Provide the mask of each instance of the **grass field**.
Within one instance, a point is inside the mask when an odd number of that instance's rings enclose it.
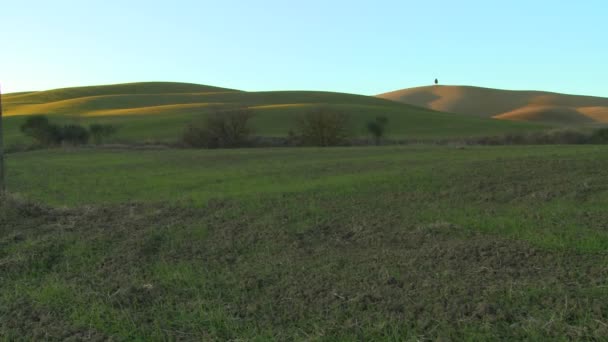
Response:
[[[608,210],[608,146],[437,147],[411,146],[405,147],[313,149],[258,149],[219,151],[169,150],[52,150],[8,155],[8,178],[11,195],[0,204],[0,337],[5,339],[178,340],[394,340],[601,340],[608,335]]]
[[[301,114],[321,106],[331,107],[351,115],[350,128],[353,137],[367,136],[365,124],[379,115],[389,117],[390,126],[387,133],[390,138],[430,139],[459,138],[464,137],[535,131],[546,129],[543,125],[513,122],[444,113],[378,98],[351,94],[304,91],[249,92],[198,85],[175,83],[136,83],[130,84],[62,89],[40,92],[6,95],[4,101],[6,116],[6,145],[24,144],[29,141],[18,130],[26,116],[39,114],[48,115],[55,121],[61,123],[76,123],[86,125],[93,123],[112,124],[118,126],[119,130],[112,142],[129,143],[158,142],[175,142],[188,122],[206,115],[211,111],[218,108],[247,107],[256,112],[252,122],[256,135],[272,137],[286,137],[289,130],[294,128],[296,119]]]

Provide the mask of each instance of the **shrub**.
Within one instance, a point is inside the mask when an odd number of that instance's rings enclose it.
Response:
[[[554,130],[543,133],[539,136],[535,135],[530,135],[533,137],[532,142],[536,144],[585,144],[589,142],[589,135],[582,132],[576,130],[564,129]]]
[[[217,111],[209,115],[204,121],[192,122],[185,129],[182,135],[182,142],[186,145],[192,147],[215,148],[233,148],[246,146],[249,142],[250,137],[253,132],[248,121],[253,117],[253,111],[246,109],[234,109],[236,110]]]
[[[187,125],[182,134],[181,139],[182,143],[188,147],[203,148],[207,148],[209,144],[208,137],[208,133],[205,127],[205,124],[201,122],[192,122]]]
[[[108,125],[96,124],[91,124],[89,129],[90,134],[95,144],[99,145],[107,138],[111,136],[116,133],[117,129],[115,126],[107,124]]]
[[[466,141],[469,144],[494,145],[525,145],[566,144],[585,144],[592,143],[594,139],[593,135],[587,132],[577,130],[565,129],[559,129],[557,130],[553,130],[541,132],[534,132],[525,134],[521,133],[517,134],[507,134],[499,136],[493,136],[473,138]]]
[[[591,143],[602,144],[608,143],[608,128],[603,128],[595,130],[592,134],[591,139]]]
[[[379,116],[373,121],[371,121],[367,123],[367,128],[370,133],[374,139],[376,145],[379,145],[380,141],[384,135],[385,131],[386,124],[388,123],[388,119],[387,118],[383,116]]]
[[[296,132],[295,133],[298,137],[301,144],[317,146],[334,146],[344,144],[349,136],[348,131],[349,118],[345,113],[325,107],[311,111],[305,114],[298,120]]]
[[[70,125],[65,125],[61,130],[61,135],[62,143],[66,143],[71,145],[75,145],[86,144],[89,140],[90,135],[87,129],[79,125],[72,124]]]
[[[27,118],[25,122],[21,125],[20,130],[26,135],[31,137],[40,145],[45,146],[56,145],[61,142],[61,129],[56,125],[51,124],[46,116],[38,115],[40,116],[32,116]]]

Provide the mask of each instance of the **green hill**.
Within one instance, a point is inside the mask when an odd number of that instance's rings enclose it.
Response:
[[[200,92],[208,92],[237,91],[232,89],[185,83],[163,82],[143,82],[141,83],[132,83],[108,85],[92,86],[65,88],[35,92],[28,92],[12,94],[11,101],[25,103],[46,103],[56,101],[93,96],[113,95],[134,94],[154,94],[177,93]]]
[[[248,107],[256,113],[252,123],[258,136],[285,136],[294,126],[295,119],[303,113],[320,106],[328,106],[350,114],[353,134],[357,136],[366,136],[365,123],[380,114],[388,117],[390,124],[388,135],[393,138],[432,139],[488,135],[542,129],[544,126],[460,115],[454,115],[374,97],[330,92],[302,91],[247,92],[195,84],[152,82],[70,88],[5,95],[4,104],[7,130],[6,134],[7,144],[23,143],[27,141],[18,128],[27,115],[49,115],[55,122],[73,122],[85,125],[93,123],[107,123],[119,126],[118,134],[114,138],[114,142],[168,142],[176,140],[187,123],[216,109],[238,107]]]

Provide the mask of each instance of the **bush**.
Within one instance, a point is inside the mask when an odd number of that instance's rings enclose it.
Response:
[[[32,116],[27,118],[25,122],[21,125],[20,130],[26,135],[34,139],[39,145],[45,146],[58,145],[61,141],[61,129],[56,125],[51,124],[46,116],[38,115],[40,116]]]
[[[336,146],[346,143],[348,136],[349,117],[346,114],[329,108],[319,108],[305,114],[298,120],[296,132],[293,133],[298,139],[300,144],[318,146]]]
[[[469,144],[492,145],[535,145],[558,144],[584,144],[593,143],[594,139],[593,137],[597,132],[593,134],[586,132],[577,130],[565,129],[559,129],[557,130],[553,130],[541,132],[535,132],[524,134],[507,134],[500,136],[493,136],[473,138],[466,141]]]
[[[79,125],[72,124],[64,126],[61,130],[61,135],[62,143],[66,143],[72,145],[77,145],[84,144],[88,143],[90,136],[89,131],[85,128]]]
[[[246,109],[235,109],[237,110],[217,111],[209,115],[204,121],[195,122],[189,123],[182,135],[182,141],[186,146],[202,148],[234,148],[247,146],[251,135],[253,131],[248,121],[253,117],[253,111]]]
[[[373,121],[368,122],[367,124],[367,128],[370,133],[374,139],[376,145],[379,145],[380,141],[384,135],[385,131],[386,124],[388,123],[388,119],[386,117],[380,116]]]
[[[94,143],[98,145],[102,143],[105,139],[115,134],[117,130],[115,126],[111,125],[93,124],[89,126],[89,131]]]
[[[31,137],[36,141],[37,145],[45,147],[58,145],[62,143],[65,143],[73,145],[85,144],[88,142],[90,135],[88,130],[81,126],[73,124],[63,126],[63,127],[50,123],[49,119],[45,116],[40,115],[38,116],[32,116],[27,118],[20,128],[23,133]]]
[[[597,144],[603,144],[608,143],[608,128],[602,128],[594,131],[591,137],[591,142]]]

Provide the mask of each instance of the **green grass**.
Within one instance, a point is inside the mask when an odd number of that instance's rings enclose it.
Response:
[[[10,103],[37,104],[87,97],[94,96],[134,94],[152,94],[210,92],[237,91],[232,89],[185,83],[161,82],[142,82],[140,83],[133,83],[93,86],[66,88],[43,91],[14,93],[5,95]]]
[[[29,339],[206,340],[468,340],[601,340],[608,332],[607,271],[608,146],[540,146],[455,148],[424,146],[374,148],[197,150],[49,150],[8,155],[8,186],[12,195],[0,203],[0,337],[10,340],[25,336]],[[30,199],[53,206],[35,205]]]
[[[386,192],[416,194],[432,202],[434,207],[415,213],[421,217],[435,217],[439,210],[448,221],[468,226],[475,225],[483,229],[484,220],[490,220],[512,235],[533,235],[532,241],[557,247],[568,243],[559,239],[570,239],[569,233],[580,234],[584,227],[573,229],[581,219],[570,212],[579,210],[575,204],[585,198],[587,206],[598,210],[604,203],[608,188],[602,182],[607,173],[602,170],[602,162],[608,162],[607,149],[602,146],[472,147],[465,149],[422,146],[389,148],[285,149],[255,149],[204,151],[188,150],[75,150],[71,151],[53,150],[8,155],[9,189],[32,199],[53,205],[116,204],[133,201],[154,203],[167,201],[198,205],[204,205],[212,200],[238,200],[252,206],[260,196],[281,197],[285,194],[326,194],[347,197]],[[529,212],[529,216],[548,210],[561,218],[564,232],[526,231],[526,223],[530,219],[520,213]],[[604,237],[599,236],[597,250],[608,247]],[[594,235],[577,241],[586,244],[595,239]],[[478,209],[485,206],[487,201],[491,215]],[[462,204],[452,203],[456,197]]]
[[[548,126],[517,122],[512,122],[443,113],[368,96],[326,92],[304,91],[248,92],[198,85],[172,83],[137,83],[132,84],[62,89],[5,96],[4,104],[6,115],[6,145],[24,144],[29,142],[18,130],[26,115],[49,115],[54,121],[62,123],[77,123],[85,125],[93,123],[110,123],[119,127],[118,134],[113,138],[113,142],[133,143],[152,142],[175,142],[188,122],[203,117],[216,108],[241,107],[251,108],[255,113],[252,123],[256,135],[276,137],[286,136],[289,130],[294,129],[297,116],[320,106],[328,106],[351,115],[350,128],[353,136],[366,136],[365,123],[380,115],[388,117],[390,122],[388,136],[397,139],[437,139],[501,134],[542,130]]]

